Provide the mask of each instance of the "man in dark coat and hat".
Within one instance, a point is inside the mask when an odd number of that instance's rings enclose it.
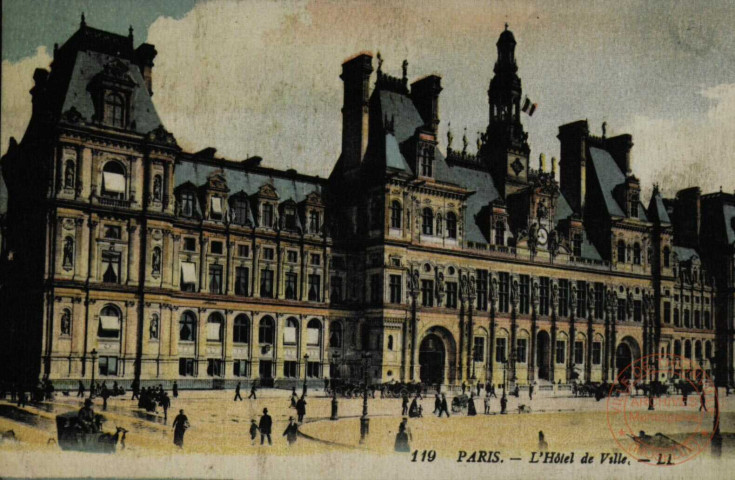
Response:
[[[298,417],[298,422],[301,423],[303,422],[303,419],[306,413],[306,402],[304,396],[302,395],[299,399],[296,404],[296,410]]]
[[[448,406],[445,394],[442,394],[440,409],[439,414],[438,416],[441,418],[442,413],[446,413],[446,416],[449,417],[450,415],[448,410]]]
[[[260,433],[261,437],[261,445],[263,445],[266,437],[269,445],[272,445],[271,435],[272,423],[272,419],[270,415],[268,415],[268,409],[264,408],[262,417],[261,418],[259,424]]]
[[[289,417],[289,423],[284,432],[282,436],[286,436],[289,446],[296,442],[298,431],[298,424],[295,422],[293,417]]]

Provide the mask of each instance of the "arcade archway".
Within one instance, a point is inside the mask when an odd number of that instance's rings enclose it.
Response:
[[[550,338],[548,332],[541,330],[537,333],[536,352],[536,356],[538,364],[538,378],[544,380],[550,380],[550,368],[551,363],[550,352]]]
[[[419,352],[420,378],[421,382],[430,385],[440,384],[444,383],[444,369],[446,361],[446,350],[442,340],[437,334],[429,334],[421,341]]]
[[[632,364],[634,360],[640,358],[640,348],[638,342],[631,337],[625,337],[617,347],[615,354],[615,359],[616,377],[621,375],[626,378],[630,378],[631,374],[631,369],[625,369]]]

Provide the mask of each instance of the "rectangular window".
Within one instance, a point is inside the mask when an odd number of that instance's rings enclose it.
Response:
[[[539,315],[549,316],[549,306],[550,284],[550,279],[547,277],[540,277],[539,298]]]
[[[311,254],[310,257],[310,264],[313,265],[320,265],[321,261],[321,256],[318,254]]]
[[[564,364],[565,360],[565,346],[566,342],[565,341],[557,340],[556,343],[556,363],[559,364]]]
[[[237,360],[237,359],[233,361],[233,375],[236,377],[247,377],[249,371],[248,360]]]
[[[626,300],[618,298],[617,305],[617,318],[618,322],[622,322],[627,321],[627,315],[625,301]]]
[[[595,311],[595,319],[604,319],[604,284],[597,281],[594,285],[595,299],[594,297]]]
[[[570,284],[568,280],[564,279],[559,279],[559,310],[558,314],[560,317],[564,317],[568,316],[569,312],[569,292]]]
[[[309,215],[309,231],[312,233],[318,233],[320,229],[320,216],[319,212],[312,210]]]
[[[668,324],[671,322],[671,303],[669,302],[664,302],[663,306],[664,308],[664,322]]]
[[[186,217],[192,217],[194,214],[194,195],[190,192],[183,192],[181,195],[181,214]]]
[[[586,318],[587,314],[587,283],[584,281],[577,281],[577,303],[576,307],[578,317]]]
[[[527,275],[520,275],[519,302],[519,308],[521,314],[530,314],[530,277]]]
[[[642,320],[642,304],[640,300],[634,300],[633,304],[634,308],[634,321],[639,322],[643,321]]]
[[[105,251],[102,253],[101,264],[102,281],[105,283],[120,283],[121,280],[120,275],[120,268],[121,258],[119,253]]]
[[[601,363],[601,352],[602,346],[601,342],[593,342],[592,347],[592,363],[595,365],[600,365]]]
[[[310,378],[319,378],[320,376],[320,363],[318,362],[307,362],[307,377]]]
[[[211,265],[209,269],[209,289],[210,293],[217,294],[222,294],[222,265]]]
[[[211,243],[210,250],[212,254],[222,254],[223,252],[223,242],[219,241],[212,241]]]
[[[222,359],[207,359],[207,375],[211,377],[222,377],[224,374],[224,364]]]
[[[196,360],[192,358],[179,358],[179,376],[196,376]]]
[[[296,216],[295,211],[291,208],[285,208],[284,211],[285,225],[285,229],[290,230],[296,230]]]
[[[573,238],[573,256],[580,257],[582,256],[582,235],[580,234],[575,234]]]
[[[100,356],[98,360],[98,371],[100,376],[114,376],[118,375],[118,357],[106,356]]]
[[[263,248],[263,259],[266,260],[273,260],[274,258],[274,249],[272,248],[266,247],[268,248]]]
[[[287,250],[287,262],[292,263],[297,263],[298,261],[298,252],[293,250],[289,250],[288,252]]]
[[[185,237],[184,240],[184,245],[183,250],[188,251],[196,251],[196,239],[192,237]]]
[[[485,338],[483,337],[474,337],[473,354],[473,360],[476,362],[484,362]]]
[[[293,361],[284,361],[283,368],[283,373],[284,377],[289,378],[297,378],[297,362]]]
[[[249,269],[246,267],[236,267],[235,274],[235,294],[241,296],[249,296]]]
[[[421,280],[422,298],[422,305],[425,307],[433,307],[434,301],[433,299],[434,295],[434,282],[431,280]]]
[[[390,303],[397,304],[402,303],[402,279],[401,275],[390,275],[389,281],[390,295]]]
[[[239,225],[245,225],[248,220],[248,210],[247,205],[245,200],[241,199],[236,199],[231,202],[231,217],[232,223]]]
[[[285,298],[291,300],[295,300],[297,297],[297,274],[295,273],[289,272],[285,274]]]
[[[249,255],[249,245],[241,244],[239,245],[238,246],[238,256],[241,257],[248,257]]]
[[[273,205],[269,204],[262,204],[262,219],[261,226],[268,227],[273,227]]]
[[[321,276],[316,274],[310,274],[308,277],[308,283],[309,287],[308,294],[308,301],[321,301],[321,289],[320,291]]]
[[[583,364],[584,362],[584,345],[582,341],[576,341],[574,345],[574,360],[575,364]]]
[[[516,362],[523,364],[527,363],[527,339],[516,339]]]
[[[121,239],[121,227],[117,226],[110,225],[106,225],[105,228],[104,237],[108,239]]]
[[[222,198],[218,197],[211,197],[211,203],[210,218],[212,219],[221,220],[223,213],[222,203]]]
[[[477,310],[482,311],[487,311],[488,307],[488,280],[489,276],[487,270],[477,270],[477,281],[476,279],[477,287],[476,291],[477,295]]]
[[[498,308],[499,312],[503,313],[507,313],[509,310],[509,294],[510,280],[509,273],[505,272],[499,272],[499,299]]]
[[[378,305],[382,303],[382,295],[381,274],[372,274],[370,278],[370,297],[372,305]]]
[[[337,276],[333,276],[331,279],[331,302],[341,302],[343,298],[343,288],[342,277]]]
[[[456,309],[458,300],[458,284],[455,282],[446,282],[446,307]]]
[[[181,290],[187,292],[195,292],[197,283],[196,264],[192,262],[181,262],[181,277],[180,282],[181,286]]]
[[[495,361],[499,363],[505,363],[507,359],[506,352],[506,338],[496,338],[495,355]]]
[[[264,298],[273,298],[273,270],[261,269],[260,295],[260,296]]]

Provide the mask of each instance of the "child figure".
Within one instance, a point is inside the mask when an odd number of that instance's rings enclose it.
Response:
[[[255,419],[252,419],[251,422],[250,428],[249,430],[251,438],[251,445],[255,445],[256,438],[259,428],[257,424]]]

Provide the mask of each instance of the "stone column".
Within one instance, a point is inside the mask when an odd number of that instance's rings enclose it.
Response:
[[[223,343],[222,355],[224,366],[224,377],[227,378],[232,376],[232,369],[231,367],[233,359],[233,343],[234,321],[235,315],[233,310],[227,309],[229,310],[225,310],[225,324],[223,330],[223,336],[224,334]]]
[[[495,344],[496,332],[496,311],[498,298],[497,279],[491,275],[489,275],[490,289],[490,304],[489,327],[489,346],[488,367],[489,371],[488,376],[489,381],[493,384],[494,376]]]
[[[201,292],[206,291],[205,284],[207,264],[207,254],[209,239],[205,237],[201,239],[200,246],[200,258],[199,279],[199,283],[197,291]]]
[[[210,312],[205,308],[198,308],[197,335],[195,345],[195,357],[197,360],[197,378],[206,377],[207,358],[206,344],[207,346],[207,318]]]
[[[173,289],[177,290],[181,287],[179,286],[181,276],[180,269],[179,249],[180,250],[181,235],[176,234],[172,236],[173,241],[172,244],[173,252],[171,256],[170,263],[170,283]]]
[[[136,266],[136,255],[140,250],[140,235],[135,234],[138,230],[137,225],[131,223],[127,228],[128,234],[128,252],[126,264],[127,264],[126,273],[126,279],[125,283],[128,285],[133,285],[137,283],[138,277]],[[138,261],[145,261],[145,259],[138,259]],[[122,264],[120,275],[122,276]]]
[[[549,379],[552,383],[555,381],[556,355],[555,356],[556,348],[557,318],[557,313],[559,305],[559,301],[558,284],[553,281],[550,282],[551,292],[551,328],[549,354]]]
[[[75,228],[73,258],[74,271],[72,280],[80,280],[84,279],[84,269],[83,267],[84,251],[83,245],[85,244],[83,231],[84,223],[84,219],[80,218],[75,219]],[[59,245],[60,245],[63,251],[63,237]]]
[[[529,386],[534,382],[536,374],[536,364],[537,366],[536,351],[537,332],[538,330],[537,321],[539,306],[539,283],[532,278],[531,296],[532,316],[531,321],[532,319],[530,346],[529,358],[528,379]]]
[[[162,251],[162,255],[160,268],[161,288],[171,288],[171,273],[172,268],[170,267],[171,263],[172,243],[172,232],[167,230],[163,231]]]

